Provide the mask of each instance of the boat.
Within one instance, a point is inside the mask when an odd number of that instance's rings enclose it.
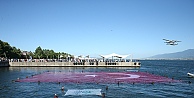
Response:
[[[190,77],[194,77],[194,74],[188,72],[187,75]]]

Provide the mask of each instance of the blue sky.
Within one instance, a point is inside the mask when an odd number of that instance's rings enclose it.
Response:
[[[40,45],[43,49],[52,49],[57,52],[66,52],[75,55],[86,55],[97,56],[100,54],[108,54],[112,53],[125,54],[133,54],[133,58],[143,58],[159,54],[176,52],[194,48],[193,42],[194,42],[194,0],[0,0],[0,39],[7,42],[12,46],[16,46],[22,50],[33,51]],[[166,46],[162,38],[178,40],[183,41],[176,46]]]

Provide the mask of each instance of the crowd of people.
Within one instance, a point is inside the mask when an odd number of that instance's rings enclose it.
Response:
[[[95,62],[99,60],[96,59],[87,60],[85,59],[86,60],[81,59],[9,59],[9,62]]]
[[[9,62],[130,62],[130,60],[119,60],[105,59],[106,60],[100,59],[81,59],[78,58],[74,59],[8,59]],[[4,60],[4,61],[7,59],[4,59],[0,60],[0,61]]]

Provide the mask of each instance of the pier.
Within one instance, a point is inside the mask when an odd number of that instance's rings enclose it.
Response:
[[[141,65],[141,63],[139,62],[9,62],[9,66],[12,67],[140,67]]]
[[[2,67],[3,66],[18,67],[140,67],[141,65],[141,63],[137,60],[132,60],[132,56],[131,59],[125,59],[125,58],[130,55],[120,55],[113,53],[114,54],[104,55],[99,55],[103,58],[91,58],[88,56],[84,58],[82,57],[73,58],[61,59],[62,58],[54,59],[10,59],[6,61],[8,62],[2,63],[4,62],[0,63]]]

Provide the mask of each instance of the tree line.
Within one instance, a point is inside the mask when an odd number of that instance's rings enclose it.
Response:
[[[0,40],[0,56],[1,58],[14,59],[65,59],[69,57],[69,58],[73,58],[73,55],[67,53],[61,52],[56,52],[53,50],[47,49],[43,49],[39,46],[36,48],[34,52],[28,51],[23,51],[18,48],[10,46],[10,44],[6,42]]]

